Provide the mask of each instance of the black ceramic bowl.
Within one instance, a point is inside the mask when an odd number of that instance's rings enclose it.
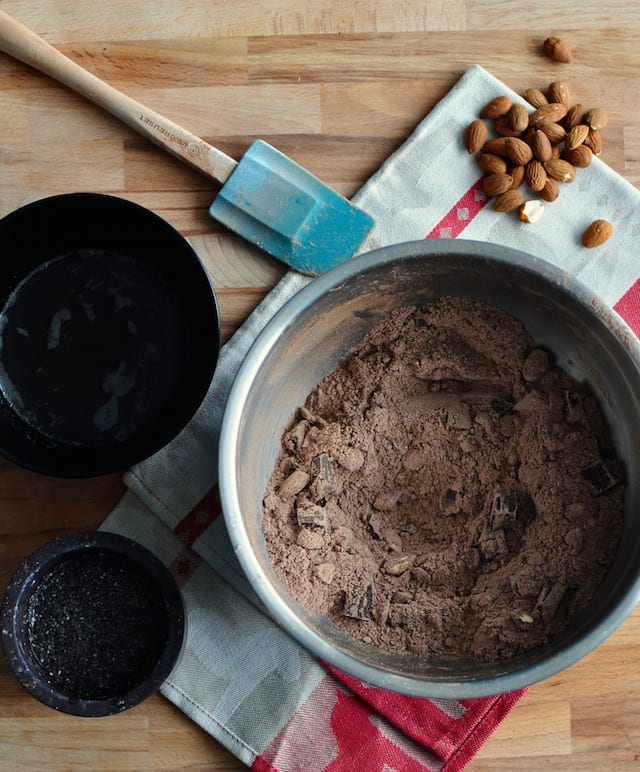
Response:
[[[15,463],[38,472],[67,477],[87,477],[122,470],[158,451],[185,426],[202,402],[213,376],[219,349],[219,314],[215,294],[203,265],[186,240],[167,222],[143,207],[117,197],[90,193],[76,193],[46,198],[24,206],[0,220],[0,453]]]
[[[171,672],[181,651],[184,637],[184,610],[181,595],[170,572],[159,559],[139,543],[112,533],[98,531],[74,534],[51,541],[27,558],[13,576],[6,591],[0,614],[2,646],[9,665],[22,685],[41,702],[60,711],[80,716],[104,716],[124,711],[137,705],[156,691]]]

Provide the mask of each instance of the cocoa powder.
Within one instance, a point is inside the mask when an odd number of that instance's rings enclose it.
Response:
[[[383,318],[344,364],[328,375],[312,392],[282,439],[282,450],[265,493],[263,530],[273,567],[291,594],[303,605],[327,615],[357,639],[394,652],[495,661],[519,655],[547,641],[588,604],[614,557],[624,517],[621,475],[599,406],[588,390],[552,364],[552,357],[529,337],[521,323],[494,306],[474,299],[443,298],[422,307],[402,307]]]

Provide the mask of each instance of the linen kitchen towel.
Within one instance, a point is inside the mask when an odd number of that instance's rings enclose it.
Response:
[[[219,427],[227,395],[244,354],[269,318],[310,279],[293,272],[287,273],[222,350],[209,394],[193,420],[172,443],[124,475],[129,491],[102,526],[143,542],[171,567],[182,589],[187,611],[188,631],[184,654],[161,692],[254,770],[318,772],[463,769],[520,697],[521,692],[477,700],[443,701],[406,697],[370,687],[322,665],[274,624],[261,609],[235,558],[220,513],[216,482]],[[505,93],[521,103],[522,99],[478,65],[470,68],[352,200],[375,217],[377,224],[362,251],[398,242],[427,238],[464,238],[495,242],[527,251],[559,266],[582,281],[606,303],[615,308],[637,334],[640,330],[640,262],[637,258],[639,192],[597,158],[568,185],[535,226],[493,211],[484,195],[478,167],[464,149],[464,130],[491,98]],[[578,236],[596,216],[616,223],[613,237],[596,251],[582,248]]]

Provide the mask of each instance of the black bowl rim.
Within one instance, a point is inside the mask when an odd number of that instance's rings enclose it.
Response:
[[[181,593],[172,574],[162,561],[146,547],[133,539],[108,531],[85,531],[59,537],[43,545],[25,559],[14,573],[8,584],[0,611],[0,641],[8,664],[17,679],[30,694],[44,704],[61,712],[78,716],[97,717],[115,714],[136,706],[156,692],[172,671],[183,649],[185,634],[185,609]],[[41,578],[62,560],[92,551],[111,552],[130,561],[147,573],[157,586],[164,599],[169,628],[167,643],[161,656],[150,675],[141,683],[123,694],[101,699],[77,699],[50,685],[40,676],[23,643],[23,635],[20,631],[21,616],[19,612]]]
[[[19,207],[0,218],[0,226],[10,224],[12,220],[28,215],[30,211],[54,206],[59,202],[67,202],[73,206],[75,202],[92,201],[98,204],[102,201],[112,206],[118,206],[152,223],[178,242],[182,242],[185,252],[193,256],[193,266],[198,272],[209,300],[215,339],[211,341],[212,354],[207,367],[202,369],[202,381],[198,396],[189,408],[181,405],[181,420],[160,437],[144,439],[144,431],[140,434],[143,438],[135,443],[137,450],[132,450],[127,442],[117,446],[112,446],[112,450],[101,459],[95,460],[92,455],[81,452],[76,454],[72,463],[56,457],[56,452],[49,453],[46,463],[30,458],[25,454],[0,446],[0,455],[15,464],[36,473],[63,478],[89,478],[123,471],[153,455],[164,447],[182,431],[198,410],[208,391],[217,365],[221,341],[221,325],[219,304],[214,286],[200,258],[188,240],[172,225],[158,214],[142,205],[117,195],[87,191],[78,191],[52,195],[34,200]]]

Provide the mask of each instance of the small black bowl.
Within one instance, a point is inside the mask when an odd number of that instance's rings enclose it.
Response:
[[[136,706],[157,690],[171,672],[182,650],[185,622],[183,602],[175,580],[164,564],[141,544],[119,535],[100,530],[65,536],[47,543],[24,561],[10,581],[0,610],[1,642],[8,663],[20,683],[42,703],[59,711],[79,716],[95,717],[115,714]]]
[[[0,454],[23,467],[59,477],[89,477],[123,470],[161,449],[188,423],[203,400],[212,379],[220,344],[219,310],[214,290],[200,259],[180,233],[153,212],[119,197],[90,193],[75,193],[40,199],[0,219]]]

